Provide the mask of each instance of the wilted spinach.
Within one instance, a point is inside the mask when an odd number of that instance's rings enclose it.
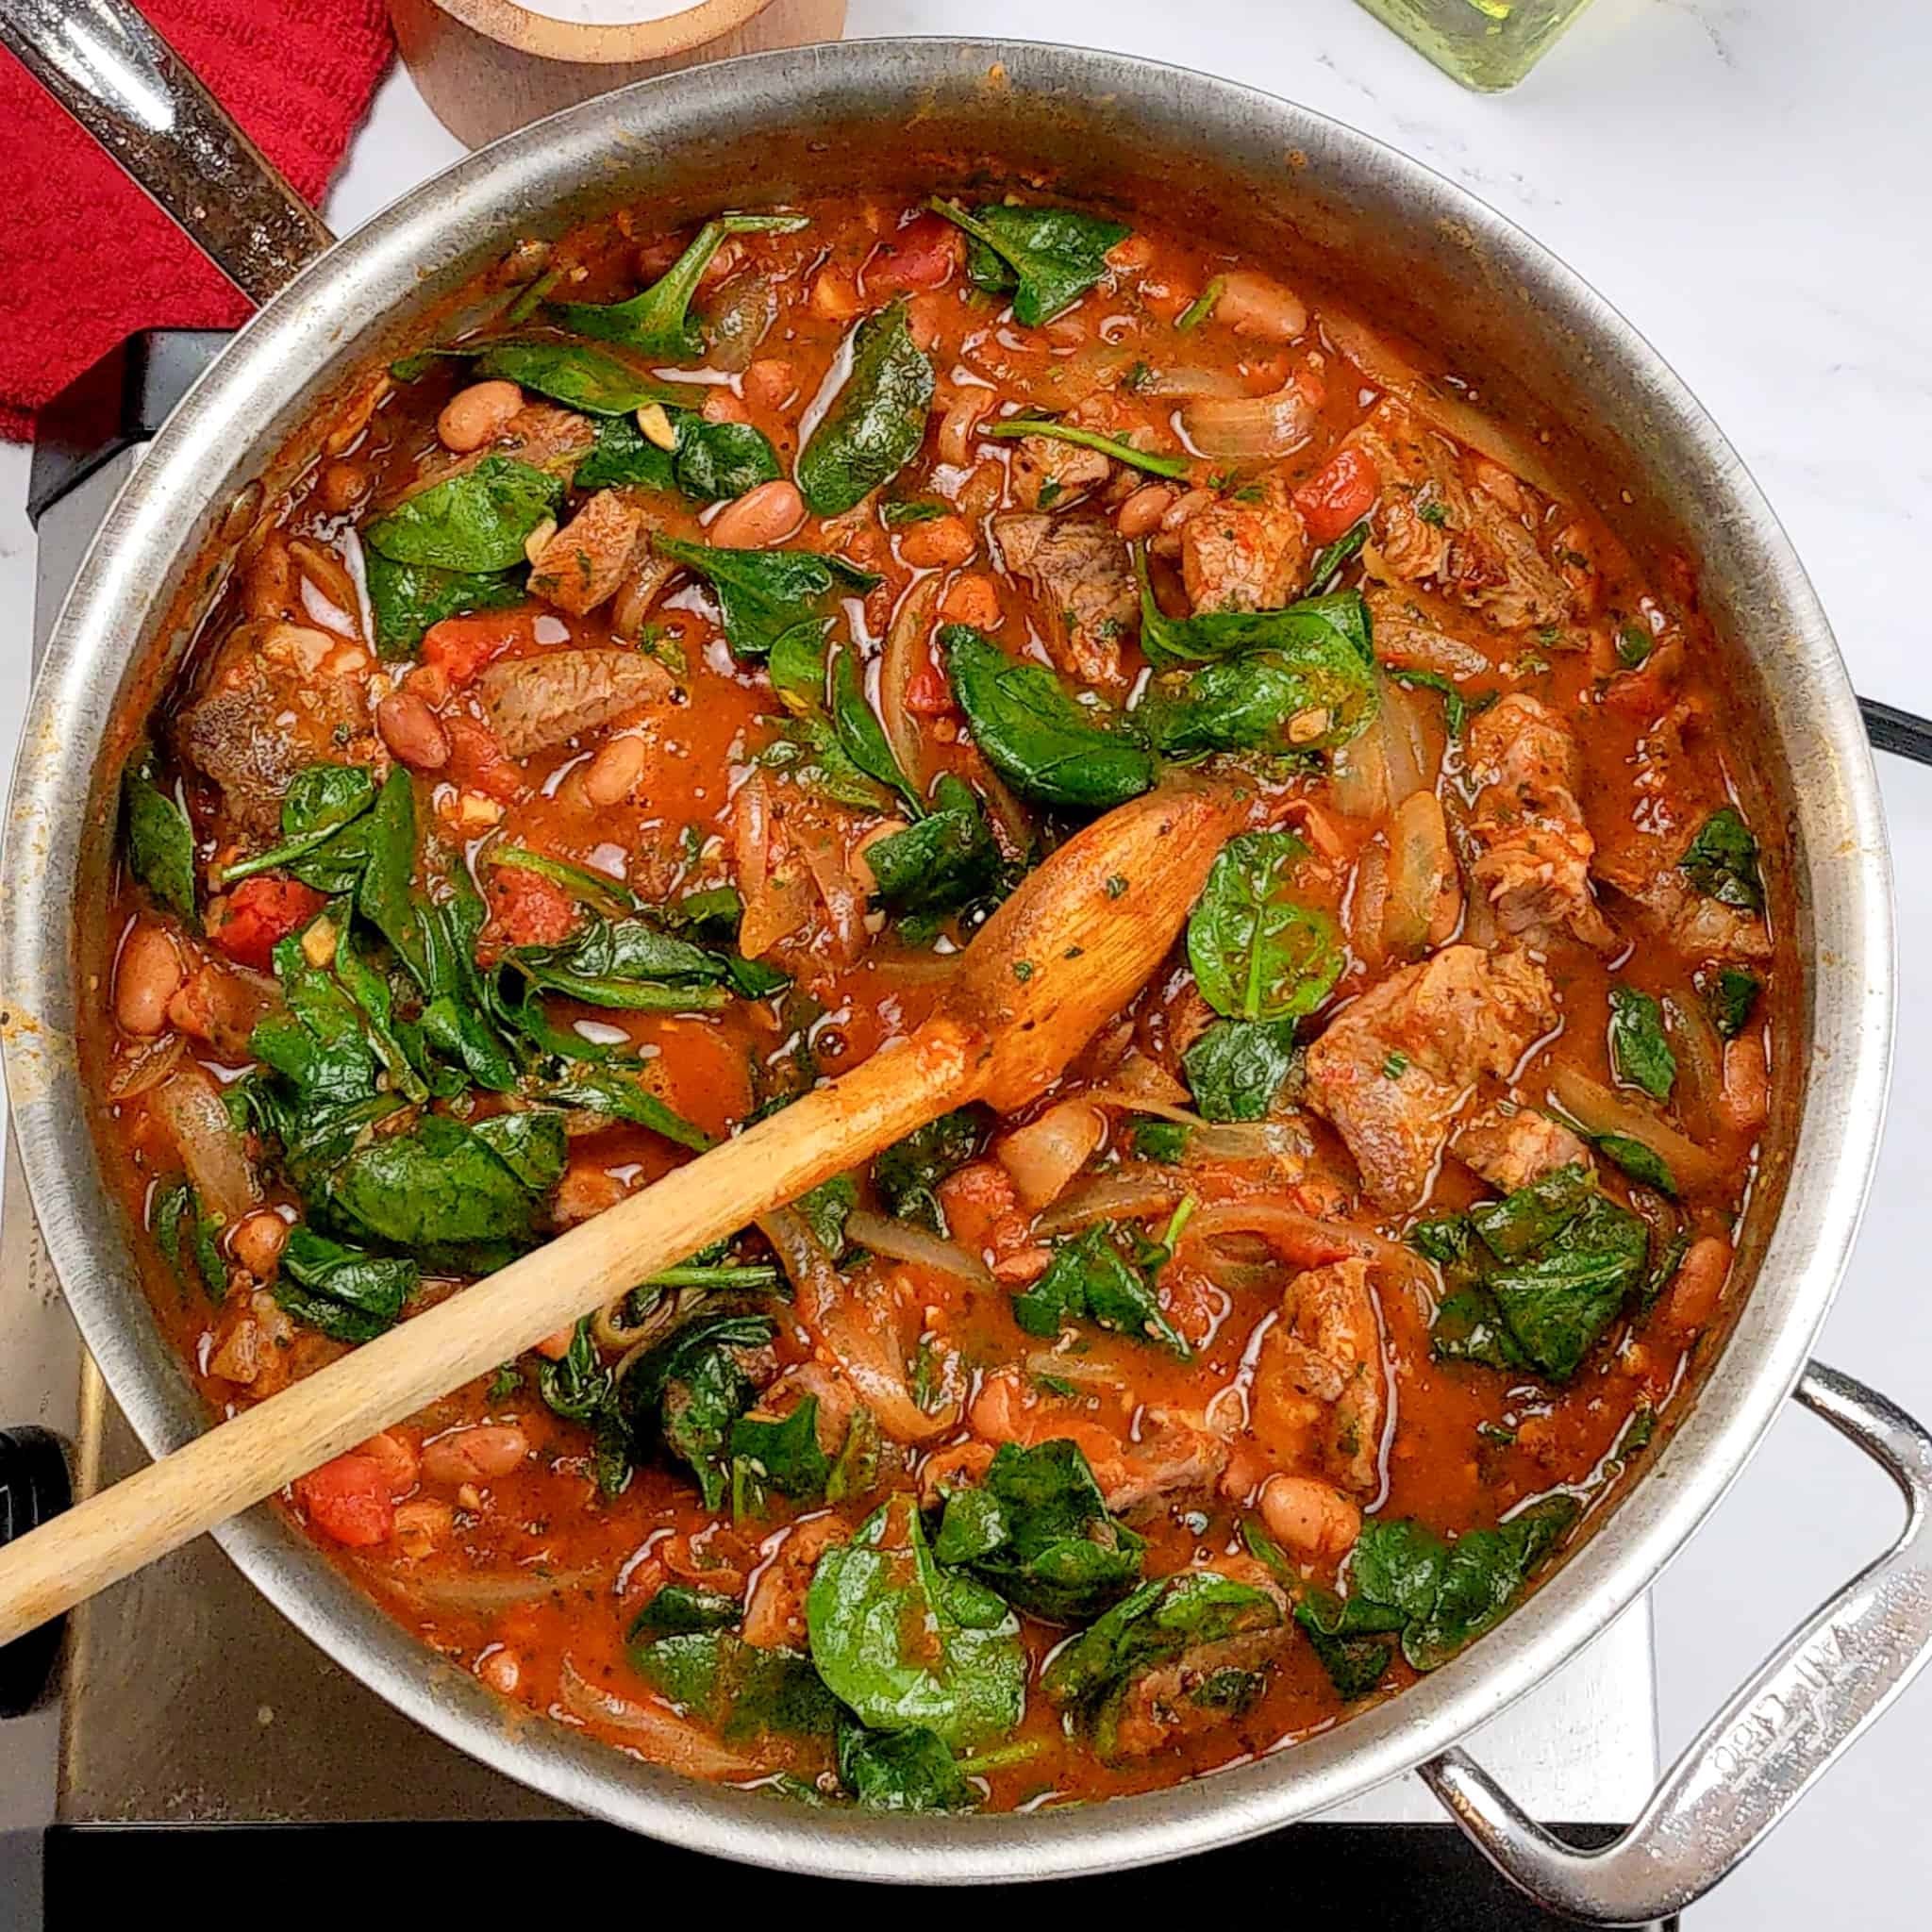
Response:
[[[808,436],[797,460],[796,480],[809,508],[821,517],[841,515],[896,475],[921,446],[936,384],[931,363],[913,341],[903,298],[858,324],[850,340],[850,373]]]
[[[575,937],[558,945],[514,947],[505,960],[535,988],[608,1008],[647,1011],[704,1010],[724,1005],[733,977],[734,958],[669,934],[641,917],[618,920],[593,920]]]
[[[873,1163],[873,1180],[889,1212],[899,1219],[919,1223],[943,1235],[948,1231],[936,1189],[952,1174],[977,1158],[989,1131],[987,1110],[974,1105],[944,1114],[882,1152]]]
[[[1189,459],[1144,451],[1128,441],[1048,418],[1021,416],[982,425],[981,433],[995,440],[1032,437],[1059,441],[1097,451],[1123,464],[1166,479],[1184,479],[1190,475]]]
[[[555,1078],[537,1083],[530,1091],[530,1097],[558,1107],[585,1108],[644,1127],[694,1152],[703,1152],[713,1144],[709,1135],[672,1108],[632,1076],[613,1070],[591,1067],[573,1067]]]
[[[1231,658],[1255,649],[1273,649],[1291,660],[1305,655],[1312,663],[1329,663],[1338,639],[1348,646],[1352,668],[1364,675],[1374,671],[1368,608],[1358,591],[1351,590],[1307,599],[1279,609],[1209,612],[1183,619],[1166,617],[1154,598],[1143,551],[1136,555],[1141,599],[1141,642],[1150,663],[1158,671],[1173,671]]]
[[[1620,985],[1609,989],[1608,1044],[1612,1067],[1619,1082],[1638,1087],[1659,1102],[1669,1099],[1676,1074],[1676,1060],[1665,1035],[1661,1008],[1652,995]]]
[[[1191,1354],[1186,1343],[1162,1312],[1152,1280],[1121,1252],[1115,1224],[1104,1220],[1058,1246],[1044,1274],[1012,1298],[1013,1318],[1026,1333],[1052,1339],[1070,1324],[1082,1318],[1134,1339],[1160,1343],[1184,1359]]]
[[[652,540],[658,554],[697,573],[708,581],[716,596],[727,641],[735,657],[745,662],[764,661],[782,636],[803,625],[820,625],[827,614],[823,602],[837,586],[865,591],[879,580],[841,558],[807,551],[723,549],[658,535]]]
[[[733,498],[783,474],[769,440],[753,425],[710,422],[690,408],[667,408],[665,414],[674,435],[673,446],[665,449],[645,435],[631,415],[611,417],[599,424],[597,443],[578,465],[573,480],[578,489],[594,490],[608,487],[642,487],[680,492],[701,503]]]
[[[682,1584],[667,1584],[641,1610],[629,1628],[628,1639],[633,1642],[667,1636],[695,1634],[734,1627],[740,1623],[742,1609],[737,1599],[720,1592]]]
[[[774,1334],[774,1323],[763,1315],[723,1312],[699,1315],[653,1346],[630,1370],[620,1389],[624,1417],[636,1454],[658,1441],[694,1471],[706,1507],[715,1511],[723,1505],[730,1481],[729,1444],[733,1426],[756,1401],[757,1386],[743,1365],[740,1353],[765,1347]]]
[[[653,404],[676,408],[686,400],[680,387],[660,382],[612,353],[583,342],[531,341],[491,342],[475,364],[479,376],[509,380],[591,416],[622,417]]]
[[[511,608],[524,602],[527,593],[521,577],[509,573],[475,573],[398,562],[371,548],[365,552],[365,576],[374,620],[377,655],[387,661],[408,658],[430,627],[451,616],[480,610]]]
[[[915,821],[924,817],[924,808],[917,791],[901,769],[864,690],[857,650],[845,645],[833,654],[830,669],[830,700],[832,724],[839,741],[848,758],[866,774],[879,784],[898,792]]]
[[[414,1260],[370,1255],[298,1226],[291,1230],[273,1288],[276,1301],[288,1312],[336,1340],[352,1343],[365,1342],[393,1326],[420,1280]]]
[[[1374,672],[1364,667],[1348,640],[1330,626],[1320,641],[1291,651],[1265,647],[1244,651],[1203,665],[1185,677],[1171,674],[1151,684],[1136,711],[1153,747],[1164,757],[1186,760],[1215,753],[1291,756],[1332,750],[1350,742],[1373,722],[1380,703]]]
[[[1344,964],[1340,935],[1328,916],[1289,896],[1308,849],[1299,838],[1289,832],[1250,832],[1236,836],[1220,851],[1188,923],[1187,942],[1190,963],[1202,994],[1223,1017],[1252,1022],[1292,1019],[1312,1011],[1331,991]]]
[[[614,1371],[599,1358],[588,1317],[577,1324],[565,1355],[557,1360],[545,1360],[538,1370],[537,1384],[541,1398],[555,1413],[586,1428],[592,1439],[592,1470],[601,1493],[613,1496],[625,1489],[631,1468],[629,1435],[618,1402]],[[730,1609],[725,1622],[737,1621],[738,1606],[724,1598]]]
[[[1145,1552],[1144,1540],[1110,1514],[1084,1455],[1074,1441],[1056,1439],[1030,1448],[1002,1443],[980,1486],[951,1492],[934,1546],[936,1561],[969,1568],[1014,1607],[1054,1624],[1085,1623],[1118,1600],[1138,1582]]]
[[[1124,721],[1108,724],[1072,699],[1052,673],[1041,666],[1017,661],[970,626],[950,625],[939,633],[952,689],[972,728],[974,741],[997,772],[1025,796],[1046,804],[1087,809],[1107,809],[1146,791],[1156,780],[1156,761]]]
[[[730,1631],[713,1630],[673,1635],[631,1645],[632,1667],[661,1694],[708,1724],[728,1743],[760,1736],[830,1737],[838,1718],[838,1706],[806,1656],[787,1649],[754,1647]]]
[[[913,1812],[965,1808],[973,1803],[974,1791],[944,1742],[932,1731],[920,1727],[892,1732],[872,1731],[849,1719],[841,1720],[837,1732],[837,1762],[841,1780],[864,1809]]]
[[[868,844],[864,856],[874,880],[874,901],[901,914],[932,915],[955,912],[1002,889],[1007,869],[978,797],[963,780],[949,772],[939,778],[928,815],[906,829]]]
[[[1756,975],[1741,968],[1721,966],[1700,980],[1699,991],[1717,1032],[1726,1041],[1736,1038],[1749,1023],[1761,991],[1761,983]]]
[[[556,514],[564,497],[561,480],[513,458],[492,454],[474,467],[420,491],[368,525],[362,533],[365,545],[392,561],[475,575],[508,571],[525,561],[525,543],[537,525]]]
[[[1183,1056],[1183,1072],[1199,1112],[1213,1122],[1248,1122],[1267,1119],[1284,1084],[1294,1071],[1298,1052],[1293,1020],[1248,1022],[1229,1020],[1210,1025]]]
[[[145,886],[158,905],[177,914],[191,928],[198,928],[195,882],[195,840],[186,811],[156,784],[151,752],[128,764],[123,782],[128,863],[135,877]]]
[[[969,250],[968,275],[976,286],[997,293],[1011,289],[1014,318],[1028,328],[1049,323],[1079,300],[1104,275],[1108,252],[1132,234],[1129,226],[1074,209],[986,204],[970,210],[936,195],[927,205],[966,232],[975,245]]]
[[[321,762],[297,772],[290,781],[279,810],[282,841],[252,858],[226,866],[220,876],[225,887],[265,871],[291,869],[315,852],[340,829],[370,808],[377,792],[369,768]],[[306,868],[309,875],[305,881],[333,893],[352,890],[360,872],[359,862],[348,871],[340,865]]]
[[[1700,893],[1740,910],[1757,914],[1763,910],[1764,897],[1757,841],[1740,814],[1728,805],[1711,815],[1698,831],[1678,864]]]
[[[228,1291],[228,1274],[218,1245],[223,1223],[204,1212],[197,1191],[183,1178],[158,1189],[153,1204],[151,1224],[158,1246],[185,1290],[196,1279],[211,1300],[220,1303]]]
[[[802,1505],[824,1501],[834,1463],[820,1442],[818,1429],[819,1404],[817,1396],[808,1394],[783,1419],[773,1420],[752,1415],[741,1416],[732,1426],[729,1441],[733,1520],[742,1522],[763,1514],[767,1497],[776,1491]]]

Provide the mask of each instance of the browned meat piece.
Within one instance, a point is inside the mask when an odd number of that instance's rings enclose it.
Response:
[[[1473,489],[1463,480],[1461,453],[1454,442],[1418,421],[1406,403],[1389,396],[1344,441],[1371,458],[1382,490],[1374,519],[1373,574],[1403,581],[1431,579],[1506,631],[1564,623],[1574,614],[1572,593],[1558,572],[1543,558],[1521,515],[1487,489]],[[1519,483],[1514,493],[1526,509],[1532,504],[1532,492]]]
[[[225,1060],[243,1064],[254,1058],[249,1043],[255,1025],[277,1004],[278,994],[274,979],[228,964],[202,963],[192,972],[168,1003],[169,1021],[183,1032],[209,1042]],[[600,1125],[608,1128],[608,1117],[598,1116]]]
[[[1541,944],[1562,933],[1607,954],[1623,944],[1596,905],[1589,879],[1595,847],[1574,793],[1581,778],[1581,757],[1573,734],[1547,706],[1525,694],[1511,694],[1473,721],[1468,733],[1467,762],[1470,778],[1480,788],[1470,829],[1479,852],[1473,869],[1475,887],[1487,895],[1504,930]]]
[[[1352,1258],[1302,1272],[1287,1289],[1279,1320],[1267,1332],[1257,1364],[1249,1426],[1257,1444],[1286,1471],[1319,1472],[1357,1496],[1374,1496],[1380,1485],[1379,1457],[1388,1412],[1388,1377],[1383,1354],[1379,1315],[1366,1260]]]
[[[827,1515],[797,1524],[785,1538],[772,1560],[759,1570],[751,1591],[741,1629],[745,1641],[760,1648],[806,1648],[805,1600],[819,1558],[828,1547],[849,1541],[851,1529],[836,1516]]]
[[[472,469],[491,456],[508,456],[556,475],[568,476],[596,442],[596,429],[591,419],[550,403],[530,403],[510,419],[498,438],[479,450],[458,456],[439,449],[424,464],[410,483],[382,507],[387,508],[426,488]]]
[[[1022,437],[1015,445],[1010,471],[1011,487],[1016,499],[1029,509],[1059,511],[1074,506],[1108,481],[1115,464],[1105,453],[1058,440],[1040,437]]]
[[[1191,516],[1180,529],[1183,580],[1196,612],[1277,608],[1291,601],[1301,584],[1307,558],[1307,534],[1283,478],[1272,474],[1259,483],[1248,485]]]
[[[1480,1109],[1457,1131],[1452,1146],[1455,1156],[1498,1191],[1509,1193],[1566,1165],[1591,1165],[1588,1145],[1569,1128],[1541,1113],[1499,1104]]]
[[[270,841],[278,834],[281,798],[294,774],[316,762],[388,765],[373,725],[365,684],[359,677],[332,675],[321,667],[343,641],[327,633],[279,623],[245,623],[230,632],[215,655],[195,701],[176,715],[173,730],[179,756],[221,788],[226,833]]]
[[[1371,587],[1365,593],[1377,657],[1402,668],[1426,671],[1454,680],[1491,675],[1497,667],[1482,650],[1448,633],[1411,593],[1384,587]]]
[[[1595,865],[1597,875],[1642,909],[1646,923],[1685,958],[1767,961],[1773,955],[1772,940],[1764,919],[1700,893],[1676,863],[1690,841],[1686,837],[1673,850],[1662,841],[1639,836],[1612,850],[1599,853]]]
[[[583,615],[613,595],[625,576],[644,522],[641,510],[611,489],[595,492],[571,521],[557,531],[534,561],[529,580],[530,591],[568,613]]]
[[[1120,643],[1138,624],[1139,597],[1128,549],[1111,524],[1086,517],[1061,519],[1036,513],[1015,512],[994,517],[991,527],[1007,568],[1028,578],[1043,606],[1047,646],[1058,664],[1083,682],[1096,685],[1116,684],[1121,676]]]
[[[1146,1411],[1140,1441],[1124,1444],[1120,1457],[1100,1472],[1108,1506],[1115,1514],[1145,1518],[1172,1507],[1205,1504],[1211,1500],[1229,1454],[1226,1442],[1183,1413],[1157,1408]]]
[[[1557,1016],[1552,985],[1537,963],[1520,951],[1459,944],[1391,975],[1348,1007],[1309,1048],[1306,1064],[1308,1101],[1337,1127],[1357,1162],[1366,1192],[1391,1208],[1412,1208],[1425,1192],[1455,1117],[1480,1075],[1508,1076],[1532,1042],[1553,1026]]]
[[[1146,1670],[1129,1681],[1109,1711],[1110,1722],[1103,1735],[1112,1757],[1145,1757],[1241,1718],[1265,1689],[1265,1679],[1294,1643],[1292,1625],[1281,1624],[1189,1649],[1174,1661]]]
[[[492,734],[508,757],[518,758],[564,743],[642,705],[667,696],[674,684],[662,666],[634,651],[609,648],[556,651],[491,665],[479,676],[475,688]]]

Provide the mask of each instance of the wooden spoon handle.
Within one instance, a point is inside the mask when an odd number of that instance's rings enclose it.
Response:
[[[645,1278],[799,1196],[974,1095],[987,1059],[981,1040],[963,1024],[941,1019],[603,1213],[67,1511],[0,1551],[0,1643],[5,1643],[270,1495],[298,1476],[524,1351]]]

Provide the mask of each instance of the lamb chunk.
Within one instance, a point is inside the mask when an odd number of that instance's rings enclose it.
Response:
[[[1457,944],[1391,975],[1347,1007],[1307,1051],[1306,1068],[1308,1103],[1334,1124],[1356,1159],[1366,1192],[1386,1208],[1411,1209],[1425,1193],[1455,1118],[1480,1075],[1508,1076],[1530,1045],[1557,1019],[1553,988],[1540,966],[1520,951]]]
[[[1059,667],[1089,685],[1117,685],[1121,677],[1120,641],[1130,634],[1138,622],[1139,595],[1128,549],[1110,523],[1086,517],[1056,518],[1038,513],[1013,512],[993,518],[992,527],[1006,568],[1027,578],[1043,606],[1048,651]]]
[[[1385,587],[1371,587],[1365,593],[1377,657],[1400,668],[1424,671],[1455,680],[1493,675],[1497,666],[1483,651],[1447,632],[1412,593]]]
[[[1379,1456],[1388,1412],[1388,1387],[1378,1312],[1366,1260],[1350,1258],[1304,1271],[1288,1287],[1279,1319],[1265,1336],[1256,1369],[1251,1430],[1260,1446],[1289,1473],[1315,1471],[1357,1496],[1373,1496],[1380,1485]]]
[[[517,759],[559,745],[644,705],[666,697],[674,686],[670,675],[659,664],[631,650],[607,648],[556,651],[493,664],[481,675],[475,687],[491,731],[505,754]]]
[[[1677,865],[1690,841],[1684,839],[1674,854],[1658,841],[1639,836],[1615,849],[1597,855],[1596,874],[1642,909],[1646,924],[1684,958],[1764,962],[1772,958],[1774,944],[1763,918],[1700,893]]]
[[[1108,1507],[1117,1515],[1143,1519],[1181,1506],[1206,1505],[1211,1500],[1229,1456],[1226,1441],[1201,1426],[1198,1418],[1158,1408],[1147,1411],[1141,1440],[1124,1445],[1115,1469],[1109,1469],[1104,1488]]]
[[[1473,868],[1474,884],[1487,894],[1503,929],[1540,944],[1565,934],[1600,952],[1612,953],[1623,943],[1595,904],[1589,871],[1596,849],[1575,795],[1582,763],[1574,735],[1546,705],[1526,694],[1511,694],[1473,721],[1468,733],[1468,774],[1479,789],[1470,830],[1479,852]]]
[[[643,525],[643,512],[613,489],[597,491],[546,543],[533,564],[529,581],[530,591],[564,612],[584,615],[612,596],[625,580]]]
[[[1183,580],[1196,613],[1276,608],[1289,603],[1303,581],[1308,550],[1307,531],[1282,477],[1274,475],[1193,513],[1180,528]]]
[[[1579,1137],[1559,1123],[1530,1110],[1499,1105],[1479,1109],[1457,1132],[1453,1142],[1454,1155],[1491,1186],[1507,1194],[1570,1164],[1591,1165],[1589,1148]]]
[[[1106,453],[1050,438],[1032,436],[1018,439],[1009,471],[1014,497],[1031,511],[1058,511],[1071,508],[1108,482],[1115,465]]]
[[[210,663],[197,698],[177,715],[174,726],[175,744],[183,761],[207,775],[221,790],[225,834],[271,842],[279,835],[281,798],[294,774],[319,761],[386,766],[387,759],[374,728],[364,680],[329,675],[321,668],[328,653],[343,642],[329,634],[286,624],[250,622],[228,633]]]
[[[1559,573],[1544,558],[1520,515],[1487,489],[1472,489],[1463,479],[1461,453],[1453,441],[1420,422],[1406,403],[1387,396],[1343,441],[1370,458],[1382,488],[1374,517],[1373,574],[1407,583],[1431,579],[1505,631],[1563,624],[1574,614],[1572,592]],[[1530,508],[1531,492],[1518,484],[1517,500]]]
[[[1143,1757],[1170,1749],[1183,1740],[1214,1730],[1244,1715],[1263,1689],[1265,1679],[1294,1643],[1292,1625],[1281,1624],[1191,1647],[1171,1662],[1147,1668],[1130,1680],[1112,1707],[1104,1747],[1111,1757]]]

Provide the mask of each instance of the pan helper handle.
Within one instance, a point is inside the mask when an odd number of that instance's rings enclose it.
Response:
[[[1627,1832],[1601,1851],[1580,1852],[1545,1832],[1461,1749],[1451,1750],[1422,1767],[1420,1774],[1494,1866],[1543,1907],[1591,1925],[1630,1926],[1664,1920],[1693,1903],[1738,1864],[1916,1676],[1932,1653],[1932,1436],[1880,1394],[1815,1361],[1797,1384],[1796,1398],[1872,1457],[1898,1485],[1907,1504],[1907,1522],[1896,1543],[1797,1628],[1687,1749]]]
[[[0,7],[0,40],[238,288],[262,305],[334,242],[330,231],[127,0],[6,0]]]

